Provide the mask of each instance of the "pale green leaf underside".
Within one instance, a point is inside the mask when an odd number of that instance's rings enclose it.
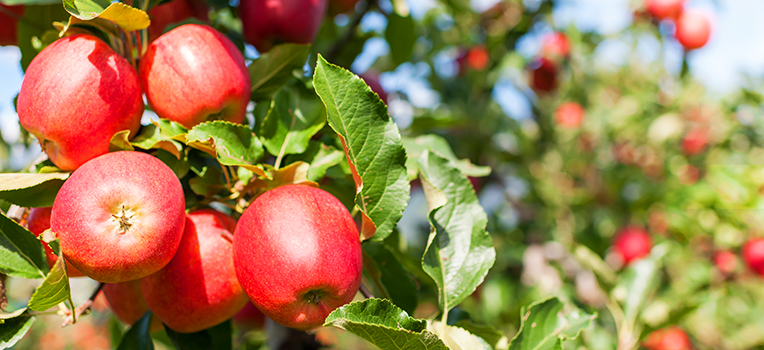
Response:
[[[535,350],[562,349],[562,341],[568,339],[575,339],[583,329],[588,328],[596,317],[596,315],[589,315],[578,309],[571,310],[566,313],[563,309],[564,305],[556,297],[531,304],[529,308],[522,313],[521,328],[510,343],[509,350]]]

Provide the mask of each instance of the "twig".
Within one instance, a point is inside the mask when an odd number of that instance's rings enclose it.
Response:
[[[344,34],[339,40],[335,42],[326,55],[328,61],[333,62],[340,49],[347,45],[352,38],[355,34],[355,30],[359,25],[365,15],[373,8],[377,7],[378,0],[368,0],[367,5],[358,15],[348,26],[347,30]]]
[[[362,284],[361,284],[359,288],[360,292],[364,295],[365,298],[374,298],[374,297],[366,287]]]
[[[90,311],[93,303],[98,294],[102,289],[105,284],[101,282],[86,301],[74,309],[74,312],[68,311],[67,315],[64,319],[64,321],[61,326],[62,328],[75,323],[77,318],[83,315],[87,315]]]

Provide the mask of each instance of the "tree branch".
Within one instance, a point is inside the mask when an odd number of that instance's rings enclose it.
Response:
[[[75,323],[77,318],[83,315],[87,315],[90,311],[93,303],[95,299],[105,284],[101,282],[86,301],[81,304],[74,309],[74,314],[70,311],[66,309],[67,314],[61,326],[62,328]]]
[[[356,30],[363,18],[371,9],[375,8],[378,4],[378,0],[368,0],[367,5],[353,20],[348,26],[347,30],[341,38],[335,42],[329,50],[326,55],[327,61],[333,62],[339,52],[344,46],[348,44],[355,34]]]

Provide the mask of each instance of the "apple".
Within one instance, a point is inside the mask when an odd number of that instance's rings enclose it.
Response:
[[[356,224],[348,211],[339,200],[324,190],[302,185],[288,185],[275,188],[261,195],[247,208],[237,224],[234,236],[234,262],[238,279],[250,299],[267,317],[282,325],[302,330],[320,326],[330,312],[352,300],[359,288],[362,270],[362,255],[361,244]]]
[[[646,0],[645,4],[647,12],[652,16],[657,19],[675,18],[681,14],[682,10],[685,0]]]
[[[760,276],[764,276],[764,238],[753,238],[748,241],[744,246],[742,250],[742,256],[744,261],[748,267]]]
[[[703,47],[709,40],[711,33],[711,23],[708,17],[702,12],[688,10],[682,13],[676,21],[676,26],[675,37],[680,44],[688,51]]]
[[[689,337],[683,329],[677,326],[670,326],[665,328],[657,330],[649,334],[641,345],[649,350],[691,350],[692,346]]]
[[[159,117],[177,122],[188,128],[209,120],[224,120],[236,123],[243,123],[250,94],[250,78],[241,52],[227,37],[209,26],[193,24],[185,24],[164,34],[150,44],[139,65],[140,78],[149,104]]]
[[[141,291],[141,285],[140,280],[133,280],[129,281],[116,283],[108,283],[104,284],[102,291],[111,309],[119,320],[127,324],[131,325],[138,321],[145,313],[149,311],[149,307]],[[163,327],[161,322],[158,317],[153,317],[150,326],[152,332],[160,331]]]
[[[327,5],[327,0],[241,0],[239,11],[243,26],[243,34],[247,42],[255,46],[258,51],[265,52],[269,50],[276,44],[287,42],[302,44],[311,44],[316,36],[326,13]]]
[[[258,329],[262,329],[265,324],[265,316],[255,305],[250,302],[248,302],[239,312],[234,315],[232,319],[235,324],[243,330],[246,331]]]
[[[647,231],[639,227],[633,226],[627,226],[619,231],[614,238],[613,243],[613,250],[616,255],[624,265],[628,265],[632,262],[646,256],[650,253],[652,245],[651,237]]]
[[[720,250],[714,254],[713,259],[715,265],[719,271],[725,274],[730,274],[736,270],[739,264],[737,256],[732,252],[724,250]]]
[[[371,69],[359,75],[366,83],[370,87],[373,92],[377,93],[377,94],[383,102],[387,103],[387,98],[388,96],[384,89],[380,83],[379,76],[379,72],[375,70]]]
[[[558,67],[554,62],[544,57],[537,58],[530,66],[531,76],[530,87],[538,93],[549,93],[556,89],[557,83]]]
[[[568,128],[576,128],[580,127],[583,122],[585,115],[585,111],[581,105],[575,102],[563,102],[555,111],[555,119],[558,124],[563,127]]]
[[[472,70],[480,71],[486,68],[490,59],[488,51],[485,45],[477,45],[469,49],[461,48],[459,56],[455,59],[458,65],[459,75],[464,75],[467,71]]]
[[[226,214],[210,209],[203,209],[188,213],[181,243],[171,261],[159,271],[141,280],[141,289],[150,309],[169,328],[182,333],[192,333],[212,327],[232,317],[248,303],[248,299],[237,279],[232,254],[232,243],[229,238],[236,226],[236,221]]]
[[[27,219],[27,228],[38,237],[46,230],[50,228],[51,207],[39,207],[31,209]],[[52,268],[58,258],[58,257],[47,244],[43,243],[43,247],[45,251],[47,263]],[[80,277],[85,276],[71,264],[66,264],[68,277]]]
[[[171,169],[157,158],[140,152],[122,151],[100,156],[84,164],[71,175],[61,188],[55,198],[51,215],[51,229],[58,235],[62,251],[67,260],[84,274],[95,280],[108,283],[115,283],[142,278],[159,270],[171,260],[181,240],[185,222],[185,200],[180,182]]]
[[[148,36],[149,42],[156,40],[159,36],[163,34],[166,27],[171,24],[183,21],[189,18],[194,17],[204,22],[208,21],[208,8],[204,2],[192,0],[174,0],[164,3],[152,8],[148,12],[151,20],[151,24],[148,28]]]
[[[24,5],[11,6],[0,4],[0,46],[11,45],[18,45],[18,20],[23,17],[25,9]]]
[[[43,149],[54,164],[64,170],[74,170],[89,160],[108,152],[111,138],[117,132],[130,129],[130,137],[134,136],[140,127],[140,120],[144,110],[141,88],[137,73],[128,61],[113,50],[104,42],[92,35],[78,34],[57,40],[40,52],[32,61],[26,71],[18,97],[17,109],[20,123],[25,129],[38,138]]]
[[[688,156],[692,156],[697,155],[703,152],[708,144],[709,137],[707,129],[698,127],[691,130],[687,133],[682,141],[682,150],[684,154]]]
[[[570,43],[568,37],[564,33],[558,32],[554,32],[544,36],[542,43],[542,47],[541,51],[543,56],[552,59],[563,59],[569,57],[570,53]]]
[[[328,0],[328,16],[333,17],[339,14],[348,12],[354,9],[359,0]]]

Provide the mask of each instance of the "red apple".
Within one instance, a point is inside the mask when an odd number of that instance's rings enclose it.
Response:
[[[617,233],[613,241],[613,250],[623,263],[623,265],[627,265],[634,261],[644,257],[650,253],[652,245],[651,235],[642,228],[633,226],[627,226]]]
[[[530,65],[531,77],[530,85],[532,89],[538,93],[549,93],[556,89],[557,85],[558,66],[554,62],[546,58],[542,57],[537,59]]]
[[[276,44],[287,42],[303,44],[312,43],[316,36],[326,13],[327,5],[327,0],[241,0],[239,11],[243,26],[243,33],[247,42],[253,45],[261,52],[267,51]]]
[[[46,230],[50,228],[51,207],[39,207],[31,209],[27,219],[27,228],[38,237]],[[52,268],[58,258],[58,257],[51,249],[48,244],[42,244],[45,251],[47,263]],[[67,272],[69,277],[80,277],[85,276],[71,264],[67,264]]]
[[[180,182],[171,169],[158,159],[144,153],[123,151],[105,154],[86,163],[71,175],[58,192],[51,212],[51,229],[58,235],[62,252],[69,262],[90,278],[107,283],[116,283],[142,278],[159,270],[171,260],[181,240],[185,222],[185,200]]]
[[[205,22],[208,20],[208,10],[205,3],[192,0],[174,0],[164,3],[152,8],[148,12],[151,20],[151,24],[148,28],[148,34],[149,42],[156,40],[159,36],[163,34],[166,27],[171,24],[183,21],[189,18],[194,17]]]
[[[555,111],[555,119],[558,124],[563,127],[570,128],[576,128],[580,127],[583,122],[585,115],[585,111],[581,105],[575,102],[563,102]]]
[[[716,266],[719,271],[725,274],[730,274],[736,270],[739,264],[737,256],[732,252],[724,250],[720,250],[715,253],[713,257],[713,260]]]
[[[345,13],[350,11],[354,9],[359,0],[328,0],[328,15],[332,17],[338,14]]]
[[[251,300],[267,317],[285,326],[303,330],[320,326],[331,311],[351,301],[359,289],[362,269],[362,253],[358,230],[352,217],[342,203],[326,191],[303,185],[288,185],[271,190],[258,197],[246,210],[238,222],[234,237],[234,261],[239,281]]]
[[[59,39],[44,49],[34,58],[26,71],[18,98],[18,114],[21,125],[38,138],[43,149],[55,165],[64,170],[73,170],[89,160],[108,152],[111,138],[117,131],[130,130],[130,136],[134,136],[140,127],[140,121],[144,108],[140,83],[137,73],[128,61],[113,50],[104,42],[92,35],[81,34]]]
[[[697,155],[703,152],[708,144],[709,137],[707,129],[698,127],[691,130],[686,134],[682,142],[682,150],[684,154],[688,156],[692,156]]]
[[[570,53],[570,43],[568,37],[564,33],[558,32],[555,32],[548,34],[543,38],[541,51],[543,56],[547,57],[551,59],[563,59],[569,57]]]
[[[23,5],[9,6],[0,4],[0,46],[11,45],[18,45],[18,20],[23,17],[25,8]]]
[[[105,283],[102,289],[103,294],[108,302],[109,306],[119,320],[127,324],[131,325],[138,321],[149,309],[141,290],[140,280],[132,280],[119,283]],[[153,317],[150,327],[152,332],[158,331],[163,328],[161,321],[157,317]]]
[[[240,124],[244,120],[250,93],[250,79],[242,54],[230,40],[222,34],[209,26],[191,24],[187,24],[169,31],[150,44],[146,53],[141,60],[139,70],[142,84],[149,104],[159,117],[178,122],[188,128],[209,120],[225,120]]]
[[[675,36],[677,40],[687,51],[697,49],[703,47],[709,40],[711,33],[711,23],[709,19],[704,13],[689,10],[682,13],[676,21],[676,29]]]
[[[245,331],[257,329],[262,329],[265,323],[265,316],[255,305],[250,302],[248,302],[239,312],[234,315],[232,319],[235,324],[241,329]]]
[[[683,5],[686,0],[646,0],[645,3],[647,11],[650,15],[657,19],[676,18],[682,11]]]
[[[753,238],[746,243],[743,248],[742,253],[743,259],[747,266],[752,270],[758,274],[764,277],[764,238]]]
[[[166,325],[177,332],[188,333],[200,331],[214,326],[232,317],[247,304],[248,300],[237,279],[233,264],[232,242],[228,240],[236,226],[236,220],[222,213],[211,209],[203,209],[188,213],[182,241],[170,263],[159,271],[141,280],[141,289],[150,309]]]
[[[370,87],[373,92],[377,93],[380,98],[383,102],[387,103],[387,94],[384,89],[380,83],[379,78],[379,72],[375,70],[371,69],[359,75],[366,83]]]
[[[665,328],[654,331],[648,336],[641,345],[649,350],[691,350],[692,346],[689,338],[682,328],[675,326],[670,326]]]

